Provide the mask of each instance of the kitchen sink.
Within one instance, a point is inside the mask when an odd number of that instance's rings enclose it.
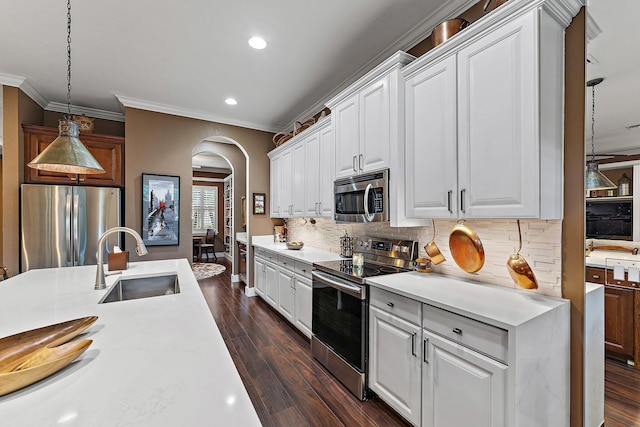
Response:
[[[99,304],[143,298],[167,295],[172,295],[180,292],[180,289],[177,274],[170,274],[165,275],[123,278],[118,279],[102,299],[98,302]]]

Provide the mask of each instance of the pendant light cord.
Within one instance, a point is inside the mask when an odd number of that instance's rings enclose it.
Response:
[[[67,84],[67,101],[68,113],[71,117],[71,5],[70,0],[68,0],[67,7],[68,12],[67,13]]]
[[[592,162],[596,161],[595,160],[594,142],[595,124],[595,85],[592,86],[592,110],[591,131],[591,144],[592,158]]]

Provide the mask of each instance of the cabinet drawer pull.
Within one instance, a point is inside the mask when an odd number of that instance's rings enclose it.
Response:
[[[600,276],[598,275],[592,275],[592,278],[596,279],[600,279]]]
[[[428,338],[425,338],[423,341],[423,360],[427,365],[429,362],[427,355],[428,357]]]
[[[412,356],[417,357],[416,350],[416,337],[417,335],[415,331],[413,334],[412,332],[411,343],[411,352]]]
[[[449,190],[447,196],[447,208],[450,214],[451,212],[452,214],[452,190]]]
[[[461,212],[465,213],[464,201],[466,190],[467,189],[462,189],[460,192],[460,208]]]
[[[363,160],[363,155],[361,154],[359,154],[358,161],[358,165],[360,170],[361,170],[362,172],[363,168],[362,164],[364,163]]]
[[[462,330],[458,328],[455,328],[451,331],[454,333],[458,335],[462,335]]]
[[[388,305],[388,306],[392,308],[394,307],[394,303],[392,302],[390,302],[386,304]]]
[[[357,156],[354,155],[352,159],[352,168],[354,172],[357,172],[356,160]]]

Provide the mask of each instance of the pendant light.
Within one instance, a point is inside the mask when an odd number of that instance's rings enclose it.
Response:
[[[587,86],[592,88],[592,109],[591,132],[591,161],[587,162],[586,185],[586,190],[597,190],[614,189],[618,186],[615,184],[599,171],[598,163],[595,159],[594,142],[595,116],[595,86],[601,83],[605,78],[597,78],[586,82]]]
[[[70,0],[67,1],[67,98],[68,114],[58,121],[59,135],[51,144],[30,162],[28,166],[35,169],[72,174],[101,174],[106,172],[78,138],[79,132],[77,124],[72,121],[71,110],[71,9]]]

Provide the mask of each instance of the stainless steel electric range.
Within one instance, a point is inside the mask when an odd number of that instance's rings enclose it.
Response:
[[[418,251],[418,242],[403,240],[394,240],[372,237],[358,237],[354,246],[354,259],[313,263],[313,298],[311,352],[314,357],[355,395],[363,401],[367,398],[368,341],[368,289],[366,278],[412,270]],[[358,266],[358,254],[362,254],[364,265]]]

